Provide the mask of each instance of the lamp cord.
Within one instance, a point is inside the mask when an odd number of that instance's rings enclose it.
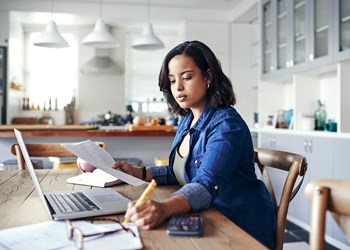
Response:
[[[150,22],[150,0],[147,0],[147,21]]]
[[[101,19],[102,15],[102,0],[100,0],[99,3],[99,16]]]
[[[50,5],[51,9],[51,20],[53,20],[53,0],[51,0],[51,7]]]

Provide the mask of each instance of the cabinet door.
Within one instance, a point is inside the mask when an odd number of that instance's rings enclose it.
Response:
[[[298,193],[294,199],[290,204],[290,211],[288,214],[293,218],[302,224],[309,225],[310,219],[311,207],[305,196],[305,187],[311,180],[323,178],[328,178],[332,176],[333,170],[333,138],[324,138],[309,136],[294,136],[291,139],[291,150],[306,157],[308,164],[308,169],[303,183]],[[332,229],[333,227],[332,220],[329,215],[327,215],[326,234],[331,235]]]
[[[293,34],[292,47],[293,53],[293,57],[292,64],[295,65],[305,63],[307,59],[307,7],[305,0],[293,0],[293,7],[292,11],[293,23],[293,28],[292,30]]]
[[[288,7],[287,4],[287,0],[278,0],[277,3],[277,69],[283,69],[289,66],[288,63],[288,51],[289,27],[288,22],[290,18],[289,17]]]
[[[309,46],[308,53],[309,51],[308,60],[312,61],[317,60],[331,60],[330,58],[333,46],[333,34],[334,30],[332,24],[332,4],[333,0],[309,0],[310,8],[310,22],[308,22],[310,26],[309,42]]]
[[[272,133],[268,133],[262,132],[260,136],[260,147],[268,148],[285,151],[289,148],[289,135],[280,134]],[[275,194],[277,201],[278,201],[281,196],[282,190],[288,173],[285,171],[280,170],[267,167],[268,171]]]
[[[271,132],[272,133],[266,132],[260,132],[259,148],[260,147],[268,148],[273,149],[275,149],[283,151],[288,151],[289,145],[289,135],[278,134]]]
[[[333,177],[337,179],[350,179],[350,170],[349,157],[350,139],[340,138],[336,138],[338,139],[334,139],[334,172]],[[333,228],[332,237],[341,242],[345,244],[349,244],[346,240],[343,233],[342,232],[334,221],[331,222],[334,224]]]
[[[335,24],[335,35],[334,48],[336,55],[335,60],[340,61],[338,60],[350,59],[350,0],[333,0],[333,9]]]
[[[262,18],[261,25],[261,36],[262,46],[261,53],[262,63],[261,61],[262,69],[263,74],[271,72],[275,70],[276,66],[276,52],[275,48],[276,44],[276,23],[275,19],[276,13],[276,0],[272,0],[268,1],[264,1],[260,10],[260,14]]]

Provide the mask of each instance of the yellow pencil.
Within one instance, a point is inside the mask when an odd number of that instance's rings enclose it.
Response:
[[[152,180],[140,197],[137,201],[135,205],[137,205],[145,201],[149,198],[157,184],[155,180],[152,179]],[[128,223],[130,218],[125,218],[124,222],[123,223],[123,224]]]

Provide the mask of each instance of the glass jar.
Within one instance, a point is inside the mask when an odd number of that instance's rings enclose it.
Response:
[[[321,103],[320,99],[318,102],[318,107],[315,112],[315,130],[321,131],[325,130],[325,125],[326,121],[327,113],[325,109],[325,105]]]

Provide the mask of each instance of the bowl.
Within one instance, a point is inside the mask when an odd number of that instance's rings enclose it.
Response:
[[[81,171],[84,172],[92,172],[97,168],[95,167],[89,163],[80,158],[77,158],[77,164]]]

